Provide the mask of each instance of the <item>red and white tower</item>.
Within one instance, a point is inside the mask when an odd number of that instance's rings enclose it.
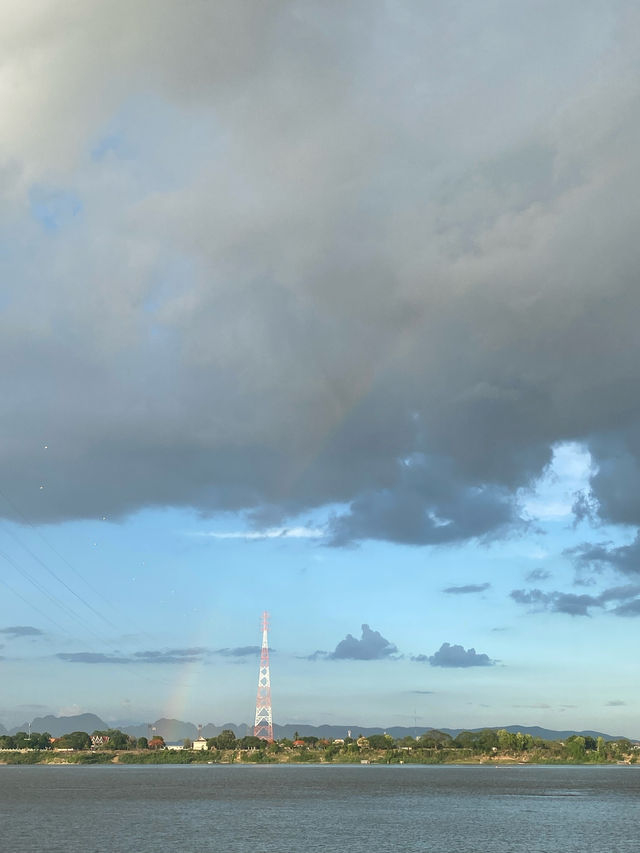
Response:
[[[273,730],[271,701],[268,635],[268,612],[264,611],[262,619],[262,645],[257,694],[254,730],[254,736],[273,742]]]

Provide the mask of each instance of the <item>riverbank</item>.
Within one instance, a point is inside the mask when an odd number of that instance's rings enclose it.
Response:
[[[434,756],[388,755],[383,750],[365,758],[340,755],[328,759],[320,754],[269,754],[262,751],[231,751],[222,755],[211,755],[207,751],[179,750],[134,750],[123,752],[104,750],[80,750],[66,753],[44,750],[0,752],[0,765],[103,765],[107,764],[130,765],[179,765],[198,764],[221,765],[276,765],[280,764],[339,765],[404,765],[493,766],[497,767],[555,765],[563,766],[580,765],[636,765],[637,755],[631,754],[615,759],[586,757],[582,759],[553,756],[532,755],[525,758],[511,755],[477,756],[442,755]]]

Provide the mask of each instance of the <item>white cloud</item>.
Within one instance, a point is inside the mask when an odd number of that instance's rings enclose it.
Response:
[[[253,540],[276,539],[318,539],[324,537],[325,533],[322,529],[299,526],[290,528],[284,527],[272,528],[260,531],[210,531],[199,533],[193,535],[225,540]]]

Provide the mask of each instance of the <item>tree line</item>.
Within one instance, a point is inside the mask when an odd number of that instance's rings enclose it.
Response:
[[[376,760],[391,763],[436,763],[477,758],[509,758],[534,762],[557,761],[590,762],[630,761],[634,764],[639,753],[628,739],[612,741],[575,734],[562,741],[543,740],[526,733],[486,728],[477,732],[463,731],[455,737],[438,730],[430,730],[415,738],[410,736],[396,740],[387,733],[331,740],[295,734],[293,739],[283,738],[271,743],[250,734],[239,738],[229,728],[206,740],[208,758],[212,760],[228,760],[229,755],[237,752],[254,754],[255,760],[336,761]],[[0,750],[27,750],[32,751],[55,750],[159,753],[167,748],[162,736],[136,738],[117,729],[89,733],[76,731],[54,739],[49,733],[23,732],[0,736]],[[182,750],[191,751],[194,742],[185,739]]]

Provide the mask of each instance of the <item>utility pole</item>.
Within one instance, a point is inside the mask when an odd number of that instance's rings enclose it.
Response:
[[[256,708],[254,730],[254,736],[273,742],[273,732],[271,698],[268,635],[268,613],[264,610],[262,618],[262,644],[256,703]]]

